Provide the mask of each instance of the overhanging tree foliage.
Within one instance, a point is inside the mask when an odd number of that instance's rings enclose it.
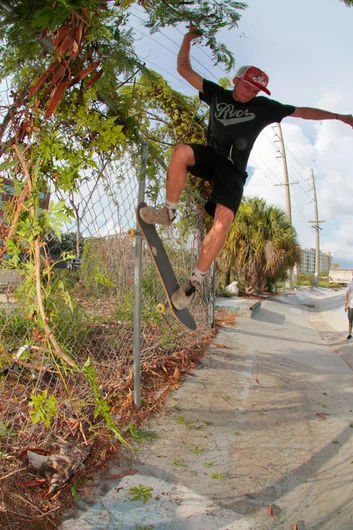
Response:
[[[129,149],[132,156],[139,137],[135,134],[139,124],[134,107],[136,103],[133,90],[129,95],[121,90],[139,74],[151,75],[133,51],[133,31],[128,26],[130,11],[138,5],[132,1],[114,2],[91,0],[52,1],[35,0],[30,3],[16,0],[12,2],[2,19],[0,34],[3,44],[0,48],[0,79],[7,78],[12,89],[13,102],[4,118],[0,134],[6,158],[13,158],[12,144],[19,144],[26,149],[36,149],[40,158],[40,171],[54,187],[74,191],[82,169],[96,170],[97,165],[92,155],[103,152],[105,157],[117,156]],[[146,17],[146,26],[155,31],[162,27],[190,21],[201,29],[212,46],[215,61],[226,61],[229,68],[233,62],[232,55],[216,42],[216,32],[224,26],[233,27],[239,19],[238,11],[246,5],[235,2],[206,1],[202,2],[167,2],[163,1],[137,3]]]

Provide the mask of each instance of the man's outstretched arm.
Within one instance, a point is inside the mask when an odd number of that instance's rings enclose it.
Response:
[[[201,93],[203,90],[203,77],[193,70],[191,66],[190,57],[190,51],[191,41],[201,36],[195,32],[197,28],[191,28],[191,30],[185,35],[178,54],[177,59],[177,70],[180,75],[192,86]]]
[[[294,117],[311,120],[337,120],[342,122],[353,127],[353,116],[349,114],[347,115],[340,114],[320,109],[307,107],[297,107],[294,112],[289,117]]]

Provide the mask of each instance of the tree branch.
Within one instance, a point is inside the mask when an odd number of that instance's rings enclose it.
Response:
[[[39,237],[37,236],[34,240],[34,251],[35,273],[36,290],[37,300],[39,310],[47,340],[50,341],[54,349],[55,354],[71,366],[75,366],[74,361],[62,351],[53,335],[53,333],[48,324],[42,299],[40,269],[40,246]],[[28,192],[31,192],[33,188],[27,164],[22,155],[22,154],[17,145],[14,145],[13,147],[20,162],[27,180],[26,186]],[[32,205],[31,210],[32,217],[34,215],[34,208]]]

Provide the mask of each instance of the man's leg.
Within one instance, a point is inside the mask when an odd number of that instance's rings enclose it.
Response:
[[[234,219],[234,214],[232,210],[220,204],[217,204],[215,212],[214,223],[211,229],[207,235],[202,245],[200,254],[196,266],[200,270],[204,272],[208,271],[218,254],[222,249],[227,238],[229,230]]]
[[[353,315],[353,308],[348,307],[348,332],[347,339],[350,339],[352,335],[352,331]]]
[[[187,170],[188,166],[195,166],[195,159],[193,150],[189,145],[183,144],[179,144],[174,148],[168,169],[166,191],[166,204],[163,208],[157,209],[150,207],[141,208],[140,213],[141,217],[147,224],[161,224],[165,226],[170,226],[175,217],[176,208],[183,190],[186,184]]]
[[[183,285],[172,295],[172,301],[174,306],[180,310],[186,308],[192,300],[195,294],[199,289],[201,283],[210,267],[223,247],[225,243],[228,233],[234,218],[234,212],[223,205],[217,204],[215,212],[214,224],[204,240],[199,257],[197,261],[196,267],[193,272]]]

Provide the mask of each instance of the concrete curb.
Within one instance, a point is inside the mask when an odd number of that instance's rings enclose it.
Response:
[[[260,311],[261,307],[261,299],[250,299],[239,297],[232,297],[230,298],[217,298],[215,303],[216,309],[219,308],[225,309],[238,315],[245,318],[251,318]]]

